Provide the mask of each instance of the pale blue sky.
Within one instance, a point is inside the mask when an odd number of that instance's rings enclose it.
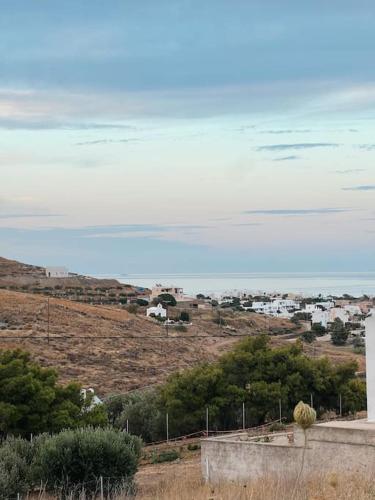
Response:
[[[314,2],[238,1],[79,1],[52,2],[5,0],[1,2],[0,31],[0,254],[40,264],[64,264],[79,272],[149,272],[155,270],[165,272],[375,270],[375,65],[375,3],[368,1]]]

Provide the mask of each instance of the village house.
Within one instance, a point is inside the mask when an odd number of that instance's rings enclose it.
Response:
[[[164,294],[168,294],[173,296],[177,302],[186,300],[185,299],[183,291],[183,288],[174,286],[164,286],[160,284],[156,284],[153,288],[152,286],[152,291],[150,297],[150,301],[151,301],[159,296],[159,295]]]

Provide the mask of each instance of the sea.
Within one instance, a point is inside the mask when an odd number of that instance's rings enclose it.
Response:
[[[254,293],[292,293],[304,296],[333,295],[340,296],[347,294],[356,297],[364,295],[375,296],[375,272],[326,272],[265,273],[259,272],[255,273],[208,273],[152,274],[126,274],[99,276],[98,277],[114,278],[123,283],[127,283],[141,287],[150,288],[156,284],[170,285],[182,287],[185,293],[193,296],[199,293],[212,296],[217,296],[225,294],[235,294],[241,292]]]

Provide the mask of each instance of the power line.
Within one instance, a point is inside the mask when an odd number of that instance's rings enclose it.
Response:
[[[95,340],[112,339],[129,340],[146,339],[150,340],[154,339],[173,340],[183,340],[199,338],[204,339],[220,338],[221,339],[234,339],[239,338],[252,337],[252,334],[240,334],[236,335],[197,335],[181,336],[151,335],[129,336],[125,337],[117,336],[93,336],[71,335],[54,335],[49,337],[50,341],[65,339],[86,339]],[[21,339],[26,340],[41,339],[48,340],[48,335],[12,336],[0,336],[0,340],[6,340]]]

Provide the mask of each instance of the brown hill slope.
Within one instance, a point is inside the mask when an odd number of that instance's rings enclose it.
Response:
[[[66,278],[51,278],[46,276],[45,272],[45,268],[26,264],[0,257],[0,288],[6,288],[14,290],[24,291],[59,297],[84,302],[107,303],[118,303],[124,298],[146,294],[148,290],[141,290],[129,284],[123,284],[114,279],[99,279],[72,273]]]
[[[171,329],[167,339],[165,327],[154,320],[146,318],[143,312],[138,315],[131,314],[122,308],[83,304],[67,300],[54,298],[49,299],[49,327],[50,343],[47,342],[48,330],[48,320],[47,299],[43,296],[0,289],[0,348],[20,348],[30,351],[43,365],[57,368],[63,381],[76,380],[87,386],[94,386],[99,393],[124,392],[133,388],[161,382],[172,372],[188,367],[200,362],[212,360],[238,340],[238,333],[246,335],[257,334],[269,328],[288,328],[289,322],[275,319],[268,320],[255,314],[243,313],[227,313],[226,322],[236,328],[237,334],[220,328],[213,322],[212,312],[194,316],[186,332],[181,332]]]

